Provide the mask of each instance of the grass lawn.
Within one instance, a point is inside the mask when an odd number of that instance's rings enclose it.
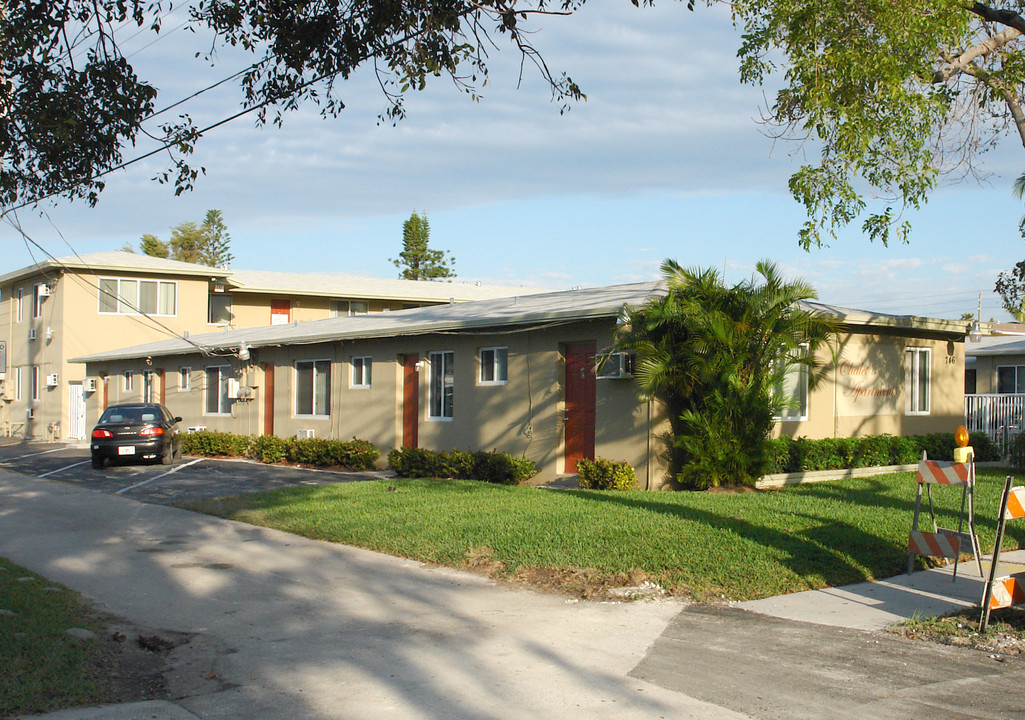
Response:
[[[24,714],[35,714],[61,708],[105,701],[106,684],[94,662],[103,649],[99,640],[77,640],[63,633],[68,628],[81,628],[100,633],[102,628],[89,605],[78,595],[0,557],[0,609],[16,614],[0,613],[0,717]]]
[[[491,485],[474,481],[398,479],[289,489],[252,495],[184,503],[183,507],[253,524],[272,527],[313,538],[348,544],[432,563],[458,567],[479,564],[482,557],[493,574],[556,574],[587,569],[594,578],[648,577],[674,593],[700,600],[719,598],[742,600],[891,576],[905,571],[916,487],[913,472],[798,486],[781,490],[741,493],[694,493],[591,491],[562,491]],[[1004,473],[999,470],[979,470],[976,492],[976,523],[984,551],[991,549]],[[957,488],[933,488],[940,525],[955,528],[961,493]],[[1025,524],[1009,523],[1004,549],[1013,549],[1025,542]]]

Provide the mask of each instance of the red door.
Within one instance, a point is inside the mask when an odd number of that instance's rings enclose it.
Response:
[[[402,356],[403,368],[402,438],[402,446],[408,448],[418,448],[419,392],[419,373],[417,366],[420,357],[416,354]]]
[[[264,399],[263,435],[274,435],[274,365],[271,363],[263,363],[264,391],[263,395]]]
[[[564,430],[565,460],[565,472],[570,473],[576,472],[577,461],[583,458],[593,459],[595,448],[595,402],[596,380],[594,369],[595,343],[566,346],[565,414]]]
[[[290,314],[290,300],[286,299],[271,299],[271,325],[283,324],[287,324],[291,321]]]

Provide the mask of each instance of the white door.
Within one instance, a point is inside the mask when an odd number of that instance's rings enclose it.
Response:
[[[83,440],[86,438],[86,405],[82,382],[69,382],[69,426],[67,436],[74,439]]]

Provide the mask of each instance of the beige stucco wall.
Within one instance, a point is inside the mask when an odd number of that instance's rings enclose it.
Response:
[[[235,358],[207,358],[197,354],[153,360],[153,366],[165,369],[167,381],[166,401],[172,412],[183,417],[185,425],[245,434],[263,434],[267,397],[263,365],[274,364],[274,433],[291,437],[301,429],[312,429],[317,437],[358,438],[371,441],[386,454],[402,442],[402,355],[415,354],[425,361],[430,352],[453,351],[454,355],[454,410],[452,420],[429,419],[429,371],[420,371],[419,446],[429,449],[500,450],[534,459],[541,471],[533,482],[548,482],[563,473],[564,355],[566,344],[592,342],[600,350],[608,345],[615,329],[612,320],[581,322],[526,332],[431,335],[255,349],[247,364]],[[880,433],[909,434],[950,431],[962,421],[964,345],[946,340],[906,338],[895,335],[853,333],[842,336],[834,346],[836,357],[827,351],[822,358],[828,369],[822,382],[810,395],[808,420],[780,423],[775,432],[810,437],[856,436]],[[597,456],[631,463],[643,488],[661,487],[666,472],[658,458],[664,448],[658,437],[668,426],[660,406],[639,401],[632,380],[596,380],[595,452]],[[331,364],[331,415],[325,418],[295,416],[295,364],[296,360],[328,360]],[[233,375],[254,389],[253,400],[233,402],[230,416],[204,414],[205,366],[230,364]],[[905,409],[905,352],[908,347],[930,348],[931,408],[927,415],[909,415]],[[508,347],[508,384],[480,385],[477,381],[480,348]],[[141,361],[89,365],[88,374],[111,373],[109,402],[140,398],[139,383],[130,398],[120,393],[121,373],[128,368],[139,374],[148,367]],[[353,356],[372,356],[372,381],[370,389],[349,387]],[[179,392],[177,372],[181,366],[191,366],[191,391]],[[89,417],[95,421],[101,410],[101,392],[90,398]]]
[[[997,393],[997,368],[1003,366],[1018,366],[1025,365],[1025,355],[1003,355],[1001,356],[980,356],[975,358],[976,378],[976,391],[978,394]]]
[[[236,291],[231,293],[232,305],[233,327],[244,328],[271,325],[271,300],[288,300],[290,304],[290,322],[303,322],[331,317],[331,303],[346,298],[331,298],[316,296],[301,296],[268,294]],[[400,310],[407,301],[378,299],[356,300],[358,302],[367,302],[369,312],[376,312]],[[437,303],[415,303],[419,305],[428,305]]]

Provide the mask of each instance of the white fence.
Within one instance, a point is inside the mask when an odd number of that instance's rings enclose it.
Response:
[[[1022,433],[1025,422],[1025,394],[965,394],[965,409],[966,427],[972,432],[984,432],[1006,452],[1008,444]]]

